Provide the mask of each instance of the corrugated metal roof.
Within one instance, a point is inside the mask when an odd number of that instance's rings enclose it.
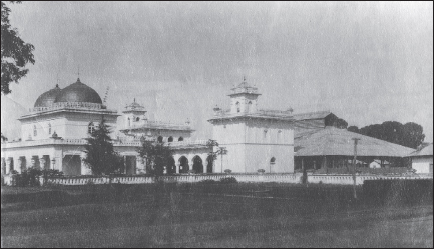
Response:
[[[421,149],[414,151],[411,153],[410,154],[411,157],[426,156],[433,156],[433,145],[432,143],[426,146]]]
[[[410,154],[413,149],[378,139],[351,132],[344,129],[340,129],[333,127],[326,127],[321,129],[317,129],[301,133],[295,136],[295,156],[322,156],[329,155],[354,156],[354,140],[351,138],[361,138],[358,142],[357,151],[358,156],[373,156],[396,157],[404,157]]]

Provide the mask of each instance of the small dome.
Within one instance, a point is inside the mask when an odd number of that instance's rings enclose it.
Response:
[[[34,107],[47,107],[51,106],[54,102],[56,98],[61,91],[61,90],[56,83],[56,87],[40,95],[36,101],[34,105]]]
[[[78,81],[64,88],[57,96],[55,100],[56,103],[61,102],[82,102],[102,104],[101,98],[100,97],[96,91],[90,87],[80,82],[80,78],[76,80]]]

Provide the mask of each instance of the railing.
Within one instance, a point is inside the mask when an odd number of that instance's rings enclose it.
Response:
[[[356,172],[363,174],[371,174],[375,175],[382,174],[399,175],[407,173],[408,169],[408,168],[404,167],[400,167],[380,168],[356,167]],[[347,167],[343,168],[332,168],[320,169],[315,172],[315,173],[322,174],[352,174],[353,172],[353,166],[348,166],[348,169]]]
[[[145,123],[139,125],[135,124],[132,125],[127,127],[124,127],[124,129],[132,129],[149,128],[153,128],[172,129],[191,130],[191,127],[189,123],[185,123],[183,124],[179,123],[175,123],[159,121],[145,121]]]
[[[51,106],[47,107],[38,107],[30,108],[29,111],[32,112],[37,112],[53,110],[66,108],[83,109],[104,109],[105,106],[102,105],[97,103],[81,102],[59,102],[57,103],[53,103]]]
[[[169,183],[173,182],[186,183],[194,183],[206,180],[211,180],[218,181],[222,178],[229,177],[234,177],[239,182],[268,182],[291,183],[297,184],[302,182],[302,174],[288,174],[220,174],[198,175],[187,175],[165,176],[156,177],[150,176],[128,176],[112,177],[111,179],[112,183],[131,184],[142,184],[155,183],[157,178],[159,182],[160,181]],[[97,184],[107,184],[111,181],[109,177],[95,177],[83,176],[82,178],[78,177],[71,178],[65,177],[48,179],[48,183],[63,185],[74,185]],[[320,184],[352,185],[354,182],[352,175],[308,175],[307,183]],[[356,175],[356,185],[362,185],[365,180],[377,180],[381,179],[385,180],[400,179],[431,179],[433,178],[432,174],[425,176],[378,176]],[[12,179],[11,175],[4,175],[4,181],[6,185],[11,185]],[[42,176],[40,180],[42,184]]]
[[[230,94],[241,93],[258,93],[258,88],[254,87],[236,87],[238,88],[233,88],[231,92],[233,92]]]
[[[63,139],[58,139],[50,138],[48,139],[34,140],[14,142],[2,143],[2,147],[9,148],[24,147],[46,145],[54,144],[57,145],[63,145],[67,144],[74,145],[83,145],[87,143],[86,139],[71,139],[67,138]],[[188,146],[192,146],[197,145],[206,146],[208,141],[209,140],[196,140],[194,141],[188,140],[184,141],[178,141],[165,143],[171,146],[175,147]],[[141,146],[140,140],[136,139],[130,139],[120,138],[114,140],[113,143],[114,146],[132,146],[137,147]]]

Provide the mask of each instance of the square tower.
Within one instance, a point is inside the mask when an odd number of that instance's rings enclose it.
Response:
[[[208,121],[213,125],[213,139],[219,143],[219,147],[223,147],[227,153],[223,155],[218,155],[214,164],[214,168],[213,172],[222,172],[226,169],[230,169],[233,173],[254,173],[261,169],[268,173],[294,173],[294,130],[293,125],[295,120],[290,112],[286,111],[260,110],[257,107],[257,101],[259,96],[258,89],[249,85],[245,80],[236,87],[231,89],[230,102],[231,107],[229,111],[225,112],[218,108],[214,108],[214,117]],[[214,148],[216,152],[220,148]]]

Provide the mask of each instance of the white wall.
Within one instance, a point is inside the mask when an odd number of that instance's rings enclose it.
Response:
[[[430,156],[426,157],[416,157],[412,158],[412,168],[416,170],[416,173],[432,173],[433,156]],[[431,164],[431,168],[430,170],[430,166]]]

